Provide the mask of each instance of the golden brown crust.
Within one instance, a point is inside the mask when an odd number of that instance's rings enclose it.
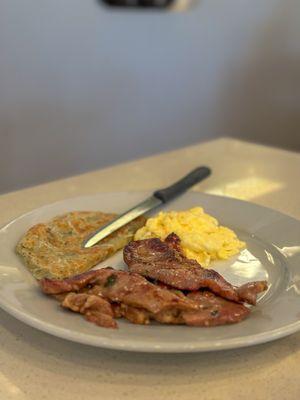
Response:
[[[135,231],[145,224],[145,217],[140,217],[120,229],[91,248],[86,249],[82,247],[83,240],[90,234],[116,217],[116,214],[110,214],[92,211],[75,211],[56,217],[47,223],[40,223],[30,228],[18,244],[16,248],[17,253],[21,255],[25,261],[29,269],[37,280],[45,277],[63,279],[88,270],[100,262],[103,261],[125,246],[133,237]]]

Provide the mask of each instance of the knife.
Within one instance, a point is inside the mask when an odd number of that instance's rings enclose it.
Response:
[[[83,242],[83,248],[89,248],[93,246],[98,242],[139,216],[153,209],[166,203],[184,192],[197,183],[208,177],[211,173],[210,168],[203,166],[195,169],[187,175],[169,187],[155,191],[152,196],[151,196],[139,204],[125,212],[104,226],[97,230]]]

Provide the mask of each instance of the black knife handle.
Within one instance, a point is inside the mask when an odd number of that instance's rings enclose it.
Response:
[[[197,183],[204,179],[211,174],[210,168],[204,166],[196,168],[187,175],[172,185],[168,187],[154,192],[153,195],[164,203],[165,203],[172,199],[178,195],[184,192]]]

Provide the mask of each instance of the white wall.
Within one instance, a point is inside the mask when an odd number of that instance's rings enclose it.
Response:
[[[96,0],[1,0],[0,5],[0,192],[68,175],[221,135],[239,136],[300,149],[300,67],[300,0],[199,0],[192,9],[185,13],[113,11],[99,5]]]

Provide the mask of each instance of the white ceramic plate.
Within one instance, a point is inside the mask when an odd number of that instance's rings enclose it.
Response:
[[[14,251],[15,245],[28,228],[39,222],[46,221],[59,214],[72,210],[94,210],[122,212],[147,197],[148,193],[110,193],[70,199],[43,207],[20,217],[0,230],[0,306],[19,320],[48,333],[73,341],[106,348],[150,352],[194,352],[226,349],[252,345],[269,341],[288,335],[300,329],[300,222],[275,211],[249,203],[232,199],[190,192],[167,205],[165,209],[186,209],[199,205],[203,206],[207,212],[215,216],[221,223],[234,229],[242,240],[246,241],[247,247],[239,256],[225,262],[216,262],[212,267],[220,272],[231,283],[240,285],[248,281],[267,279],[269,286],[268,291],[261,296],[257,306],[246,320],[238,324],[209,328],[198,328],[183,326],[171,326],[155,324],[147,326],[134,325],[126,321],[119,320],[119,329],[115,330],[98,327],[86,321],[80,315],[61,309],[56,301],[42,294],[38,285]],[[125,269],[120,252],[102,264]]]

